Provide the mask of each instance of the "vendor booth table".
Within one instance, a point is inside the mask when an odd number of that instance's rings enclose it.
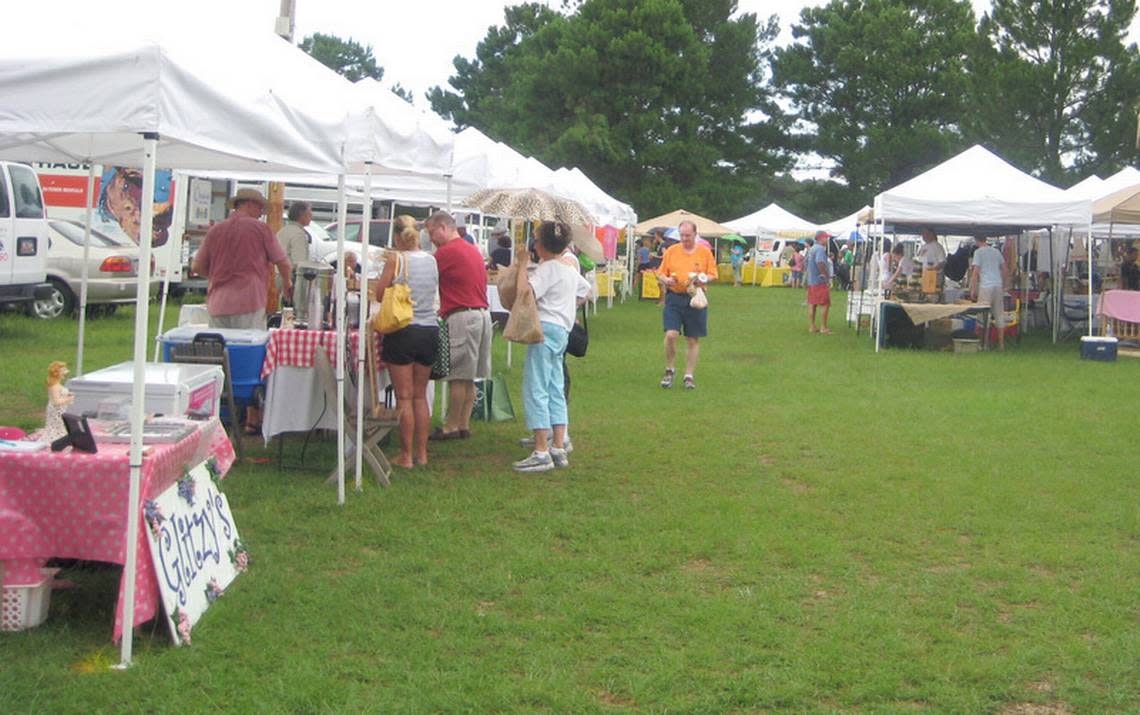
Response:
[[[336,408],[332,405],[325,405],[324,395],[314,367],[314,351],[319,348],[324,349],[332,364],[336,365],[336,331],[281,329],[270,331],[261,375],[266,381],[266,398],[262,420],[262,435],[267,442],[276,435],[287,432],[306,432],[316,429],[336,429]],[[359,331],[349,331],[348,338],[351,364],[356,365]],[[381,335],[374,334],[375,356],[380,357]]]
[[[69,558],[125,564],[130,473],[127,443],[100,443],[96,428],[97,453],[91,454],[76,451],[0,452],[0,561],[4,561],[5,584],[25,583],[39,579],[39,569],[50,557]],[[220,474],[226,474],[235,459],[233,449],[217,418],[202,423],[193,433],[174,443],[144,446],[138,508],[167,489],[189,469],[212,457]],[[139,518],[136,539],[139,556],[134,595],[134,626],[154,618],[158,609],[158,585],[145,532],[145,520]],[[120,583],[113,637],[122,635],[125,580],[125,570]]]
[[[909,303],[887,300],[882,300],[879,305],[879,313],[875,338],[877,348],[885,347],[891,325],[896,323],[889,317],[892,311],[902,314],[914,326],[920,326],[933,321],[958,315],[973,315],[983,318],[983,348],[988,335],[991,313],[988,305],[976,303],[952,304],[922,303]]]

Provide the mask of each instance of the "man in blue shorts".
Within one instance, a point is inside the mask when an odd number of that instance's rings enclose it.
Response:
[[[665,363],[665,373],[660,383],[662,388],[672,387],[675,371],[676,340],[683,330],[687,341],[686,366],[683,382],[685,389],[695,389],[694,373],[699,353],[699,339],[707,335],[707,308],[696,308],[690,305],[691,297],[689,289],[703,286],[717,277],[716,260],[707,246],[696,244],[697,232],[695,223],[686,219],[679,224],[680,243],[674,245],[665,251],[658,273],[658,281],[668,289],[665,294],[663,317]]]

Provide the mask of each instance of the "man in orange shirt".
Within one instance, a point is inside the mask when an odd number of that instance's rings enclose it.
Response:
[[[678,225],[681,242],[666,249],[657,273],[660,284],[667,287],[663,310],[664,346],[666,369],[660,384],[663,388],[671,388],[675,373],[676,338],[683,331],[687,341],[686,366],[683,382],[685,389],[695,389],[694,373],[699,353],[699,338],[707,336],[707,308],[696,308],[690,305],[691,297],[689,291],[704,286],[718,276],[715,258],[707,246],[697,244],[697,230],[694,222],[685,220]]]

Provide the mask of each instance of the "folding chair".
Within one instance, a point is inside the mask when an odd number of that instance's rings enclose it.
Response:
[[[191,343],[171,345],[171,363],[216,365],[222,367],[224,376],[222,397],[228,409],[230,426],[230,437],[239,461],[242,457],[242,435],[239,415],[234,397],[229,356],[226,350],[224,337],[217,333],[199,333]]]
[[[364,416],[362,446],[362,457],[372,471],[379,485],[388,486],[390,482],[389,476],[393,468],[377,443],[399,424],[397,420],[384,417],[380,418],[373,417],[367,409]],[[337,405],[337,390],[335,373],[324,349],[318,347],[314,353],[314,365],[327,405],[332,406]],[[347,401],[339,406],[344,415],[346,444],[349,448],[346,458],[355,447],[357,418],[355,406]],[[326,482],[333,483],[337,481],[337,473],[335,467]]]

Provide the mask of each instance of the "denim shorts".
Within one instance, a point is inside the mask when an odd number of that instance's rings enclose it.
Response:
[[[695,309],[690,306],[690,296],[686,293],[677,293],[669,290],[666,294],[663,315],[663,327],[666,332],[675,331],[683,333],[686,337],[695,338],[701,338],[707,336],[707,317],[708,309]]]

